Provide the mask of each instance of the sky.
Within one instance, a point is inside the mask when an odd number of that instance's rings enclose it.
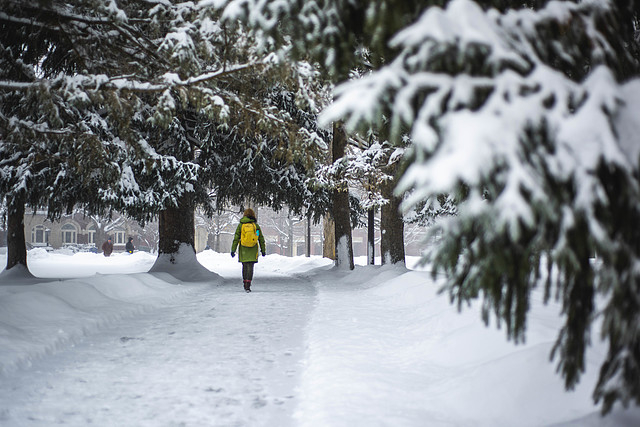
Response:
[[[148,273],[157,258],[144,252],[104,257],[100,254],[36,250],[29,251],[28,260],[34,278],[0,276],[0,425],[5,426],[47,426],[52,424],[118,426],[632,426],[640,425],[640,408],[616,409],[603,420],[590,397],[607,347],[595,335],[587,356],[587,370],[576,389],[567,393],[548,356],[562,321],[558,303],[542,304],[542,294],[533,294],[525,345],[505,341],[505,331],[482,323],[479,302],[458,311],[428,271],[388,266],[364,266],[365,258],[358,258],[355,271],[334,269],[329,259],[268,255],[259,259],[250,295],[243,292],[240,265],[228,255],[205,250],[196,257],[205,270],[176,272],[174,276],[162,272]],[[409,268],[417,260],[409,257]]]

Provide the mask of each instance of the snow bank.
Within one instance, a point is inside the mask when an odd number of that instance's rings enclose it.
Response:
[[[176,254],[160,254],[154,264],[149,271],[151,273],[168,273],[180,280],[191,282],[216,282],[220,280],[220,276],[208,269],[198,262],[197,256],[192,246],[183,243]]]
[[[0,271],[0,282],[16,281],[14,280],[28,281],[30,280],[34,282],[41,281],[38,279],[22,264],[18,264],[8,271],[4,269]],[[6,260],[4,264],[6,267]]]
[[[97,275],[88,279],[78,279],[55,281],[26,285],[17,280],[14,285],[6,284],[0,287],[0,375],[21,366],[29,366],[32,361],[52,352],[59,348],[75,343],[86,335],[110,326],[124,319],[162,305],[195,288],[172,284],[148,274],[141,273],[129,275]]]
[[[290,277],[294,275],[306,274],[311,272],[316,269],[330,269],[333,265],[333,261],[319,256],[305,257],[306,256],[286,257],[274,254],[271,254],[264,257],[260,256],[254,271],[255,280],[267,276],[271,278],[278,277]],[[241,280],[242,276],[241,271],[242,267],[237,258],[232,258],[229,253],[218,253],[211,250],[206,250],[197,254],[198,261],[209,269],[226,278],[236,278]]]
[[[480,304],[473,304],[459,313],[446,296],[438,293],[440,285],[432,280],[429,273],[388,266],[367,266],[350,273],[328,272],[318,285],[318,302],[308,329],[308,351],[301,387],[301,401],[295,418],[301,426],[448,426],[537,426],[557,424],[592,426],[612,425],[623,426],[640,425],[640,407],[625,412],[619,409],[603,420],[590,398],[606,348],[597,341],[587,354],[587,371],[577,389],[568,393],[548,356],[561,323],[559,304],[542,304],[542,295],[533,295],[526,344],[517,346],[506,341],[505,333],[492,325],[488,329],[480,319]]]
[[[73,254],[66,254],[62,249],[50,253],[41,248],[37,248],[28,251],[27,261],[30,271],[36,276],[42,278],[70,278],[89,277],[97,274],[123,274],[147,272],[156,260],[156,255],[141,251],[132,254],[124,253],[114,253],[109,257],[105,257],[101,254],[86,252],[80,252]],[[7,264],[3,263],[3,267]]]
[[[125,253],[114,253],[109,257],[87,252],[72,253],[59,250],[51,253],[39,248],[28,250],[27,260],[30,272],[18,267],[0,273],[0,375],[21,366],[28,366],[33,361],[60,348],[73,344],[87,335],[108,327],[123,320],[161,306],[195,290],[199,286],[183,286],[180,280],[165,272],[146,274],[156,261],[157,256],[145,252]],[[204,277],[199,269],[192,269],[190,274],[184,274],[192,278]],[[219,279],[218,275],[200,266],[208,273],[206,282]],[[0,262],[6,266],[6,254],[1,254]]]

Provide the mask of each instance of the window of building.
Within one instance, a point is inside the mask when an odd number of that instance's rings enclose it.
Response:
[[[49,230],[45,229],[45,227],[41,225],[37,225],[32,228],[31,237],[31,243],[35,246],[43,246],[48,244],[49,238]]]
[[[95,235],[96,237],[96,229],[95,225],[91,225],[87,230],[88,238],[88,244],[96,245]]]
[[[114,233],[114,241],[113,239],[114,244],[120,244],[124,245],[126,243],[125,238],[125,231],[121,230],[115,230]]]
[[[65,244],[75,244],[77,241],[76,237],[77,235],[76,227],[72,224],[69,223],[65,224],[61,227],[62,239],[62,243]]]

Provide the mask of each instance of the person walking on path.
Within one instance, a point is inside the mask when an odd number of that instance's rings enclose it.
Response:
[[[105,257],[109,257],[113,251],[113,244],[111,238],[107,238],[109,239],[103,243],[102,248],[103,254]]]
[[[266,256],[265,241],[259,225],[257,224],[256,215],[252,209],[246,209],[235,232],[234,238],[231,249],[231,256],[234,257],[238,248],[238,259],[242,264],[243,284],[246,292],[251,292],[250,288],[254,270],[254,265],[258,262],[259,248],[262,256]]]
[[[128,241],[125,246],[126,252],[129,252],[127,253],[132,254],[134,251],[134,246],[132,242],[134,238],[130,237],[129,236]]]

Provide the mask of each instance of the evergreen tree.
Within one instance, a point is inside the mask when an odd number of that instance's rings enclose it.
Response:
[[[247,33],[240,25],[221,25],[215,11],[199,8],[192,4],[182,4],[178,7],[164,6],[154,13],[173,31],[167,32],[163,43],[172,58],[179,58],[175,65],[179,81],[188,83],[190,74],[199,73],[207,77],[209,72],[216,78],[204,78],[195,91],[184,94],[179,86],[164,91],[160,103],[137,118],[138,125],[142,128],[151,123],[145,131],[163,136],[146,138],[150,156],[172,156],[172,164],[183,164],[189,168],[177,175],[170,168],[165,168],[169,175],[185,183],[166,194],[165,179],[144,177],[148,169],[147,161],[139,161],[134,174],[147,182],[137,187],[141,192],[152,192],[154,202],[143,210],[132,209],[145,214],[159,210],[161,218],[165,209],[177,209],[181,214],[167,216],[160,226],[169,228],[171,218],[192,217],[197,205],[210,214],[227,202],[242,204],[246,199],[280,208],[284,202],[295,208],[300,208],[306,195],[304,162],[311,161],[300,154],[305,152],[310,156],[319,137],[306,128],[291,111],[291,105],[300,100],[294,94],[305,90],[305,81],[314,79],[313,72],[303,65],[280,62],[271,56],[258,35]],[[193,234],[190,227],[181,231],[185,233],[183,240],[172,235],[165,250],[172,263],[175,258],[173,254],[182,243],[192,247]],[[148,201],[149,197],[136,196],[132,199]],[[216,198],[208,198],[210,189]]]
[[[444,272],[451,297],[461,306],[466,300],[482,296],[485,322],[492,314],[506,325],[507,336],[518,342],[524,340],[531,290],[543,285],[547,299],[555,295],[562,301],[565,321],[553,351],[568,389],[574,386],[586,368],[584,359],[595,319],[603,319],[602,336],[610,345],[593,397],[607,413],[615,402],[640,404],[639,276],[635,267],[640,256],[640,236],[636,225],[640,214],[639,160],[636,135],[625,141],[625,128],[637,129],[637,119],[626,113],[638,85],[638,49],[633,26],[638,11],[635,2],[522,2],[530,7],[520,9],[508,2],[452,0],[443,8],[427,8],[417,21],[397,34],[390,43],[399,55],[371,76],[338,87],[339,97],[326,113],[325,123],[342,118],[351,129],[365,128],[390,118],[393,138],[399,138],[407,125],[411,130],[410,164],[397,191],[413,190],[407,208],[447,193],[459,195],[456,215],[439,222],[434,232],[442,234],[442,241],[428,256],[435,273]],[[596,307],[596,297],[605,299],[603,309]]]
[[[4,103],[2,149],[8,161],[3,163],[2,187],[31,195],[30,206],[37,208],[40,200],[49,202],[51,215],[76,203],[86,203],[88,211],[100,213],[115,209],[144,222],[160,216],[161,232],[160,252],[172,260],[182,244],[193,247],[193,223],[182,218],[192,218],[196,206],[202,205],[212,213],[208,192],[214,174],[216,150],[225,151],[224,145],[210,139],[198,140],[212,123],[219,129],[210,135],[234,134],[240,138],[224,139],[227,143],[245,139],[280,144],[313,139],[313,135],[303,133],[265,94],[280,82],[303,82],[314,75],[303,68],[303,73],[269,55],[268,47],[236,25],[220,26],[216,12],[188,3],[150,3],[78,0],[70,4],[53,0],[45,3],[4,0],[0,21],[7,31],[3,32],[8,74],[0,82],[0,88],[8,101]],[[43,173],[27,183],[32,187],[21,185],[34,176],[33,167],[40,164],[37,153],[64,154],[46,179]],[[277,165],[281,180],[299,178],[289,161]],[[47,191],[59,191],[65,198],[48,197]],[[52,137],[39,140],[41,147],[34,145],[38,133]],[[35,191],[36,186],[47,188],[45,192]],[[33,105],[33,111],[23,111],[26,106]],[[19,131],[26,126],[31,134]],[[30,95],[32,103],[23,102]],[[71,188],[62,178],[74,184]],[[22,146],[12,144],[19,139]]]
[[[102,109],[88,106],[88,99],[75,90],[76,80],[64,76],[74,74],[81,67],[99,72],[102,64],[86,62],[82,56],[83,49],[76,46],[83,42],[83,47],[90,48],[104,41],[87,31],[89,17],[82,17],[67,6],[57,8],[51,4],[9,1],[1,1],[0,30],[0,186],[7,209],[9,229],[7,271],[18,264],[26,267],[26,247],[24,239],[23,220],[25,204],[34,209],[47,208],[49,219],[54,220],[77,204],[84,206],[91,212],[100,212],[106,208],[97,195],[96,186],[109,186],[116,178],[116,166],[122,154],[118,140],[112,129],[106,125]]]

